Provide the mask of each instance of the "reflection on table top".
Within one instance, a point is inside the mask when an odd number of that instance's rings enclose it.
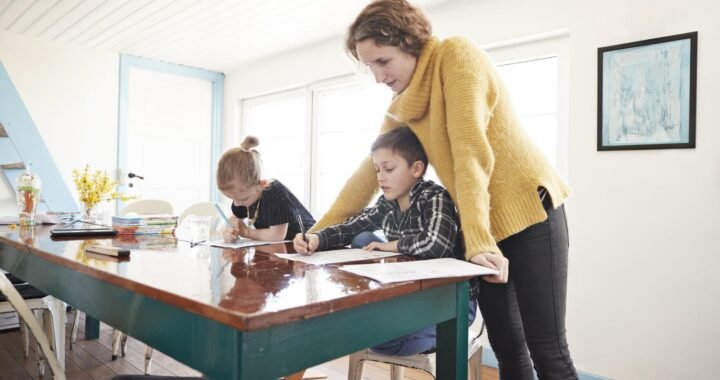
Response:
[[[291,244],[280,244],[236,250],[197,246],[168,237],[146,235],[107,239],[59,240],[50,238],[50,226],[40,226],[32,228],[0,226],[0,255],[6,244],[93,277],[180,307],[242,330],[254,330],[277,324],[326,314],[358,305],[457,281],[447,279],[395,284],[383,284],[339,270],[336,265],[316,266],[280,259],[272,254],[292,252]],[[85,253],[85,245],[99,242],[132,249],[129,259],[122,260]],[[386,261],[412,260],[402,256],[386,259]]]

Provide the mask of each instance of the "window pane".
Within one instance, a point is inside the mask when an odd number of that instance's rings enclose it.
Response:
[[[264,170],[263,177],[267,179],[277,179],[288,187],[304,204],[308,204],[305,192],[305,185],[306,139],[306,98],[304,93],[295,92],[281,97],[273,96],[249,100],[243,103],[244,121],[246,134],[257,136],[260,142],[258,149],[262,155],[263,166]],[[243,141],[237,141],[238,145]]]
[[[317,174],[318,178],[314,196],[315,204],[311,205],[314,215],[323,215],[334,201],[345,182],[358,166],[362,160],[370,154],[370,146],[376,137],[392,96],[390,89],[375,84],[365,83],[339,87],[314,90],[317,115]]]
[[[498,70],[504,81],[511,97],[516,111],[520,118],[523,126],[528,134],[553,165],[557,166],[557,128],[558,120],[557,113],[558,103],[558,57],[547,58],[501,65],[498,65]]]

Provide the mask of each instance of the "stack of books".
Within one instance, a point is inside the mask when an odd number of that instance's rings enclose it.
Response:
[[[152,215],[118,216],[112,216],[112,225],[113,229],[117,230],[119,235],[135,235],[152,234],[156,235],[165,234],[173,234],[176,227],[178,217],[165,214],[154,214]]]

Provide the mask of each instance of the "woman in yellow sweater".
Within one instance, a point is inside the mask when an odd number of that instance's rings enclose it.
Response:
[[[567,346],[565,328],[568,246],[567,226],[563,204],[571,191],[525,133],[512,107],[508,93],[489,58],[468,40],[461,38],[438,39],[432,36],[431,26],[422,11],[403,0],[377,0],[368,5],[349,28],[346,43],[346,50],[373,73],[377,82],[389,86],[395,94],[380,132],[406,124],[414,131],[426,150],[429,160],[457,206],[464,235],[466,259],[473,263],[498,269],[502,274],[480,281],[478,301],[488,329],[489,339],[497,357],[502,379],[533,379],[533,365],[540,379],[573,379],[577,377]],[[328,212],[313,228],[318,229],[342,222],[355,215],[370,202],[377,190],[373,166],[368,157],[351,177]]]

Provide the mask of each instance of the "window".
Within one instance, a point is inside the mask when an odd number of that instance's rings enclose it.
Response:
[[[322,216],[330,207],[347,180],[363,159],[369,155],[370,146],[376,137],[392,97],[391,91],[386,87],[373,83],[370,77],[349,76],[340,79],[318,82],[305,87],[277,94],[248,99],[242,102],[243,123],[241,130],[245,134],[253,134],[260,138],[267,178],[276,178],[285,183],[316,217]],[[563,73],[562,46],[557,50],[558,41],[541,40],[525,45],[495,46],[487,50],[498,63],[498,70],[507,87],[517,112],[527,132],[562,175],[566,173],[565,150],[561,148],[566,140],[566,116],[562,116],[567,95],[562,90],[567,75]],[[430,166],[425,178],[440,182]]]
[[[316,215],[322,215],[329,209],[348,178],[365,158],[369,156],[371,144],[376,138],[392,95],[391,91],[386,87],[367,82],[354,82],[349,84],[319,86],[313,89],[313,98],[317,147],[315,165],[316,180],[313,184],[312,212]]]
[[[557,162],[557,119],[558,57],[544,58],[498,65],[498,70],[508,90],[514,106],[523,126],[528,134],[554,166]]]
[[[304,90],[294,90],[288,92],[246,100],[242,102],[244,131],[236,145],[239,146],[247,135],[252,135],[258,137],[260,143],[257,148],[261,155],[264,170],[263,177],[269,179],[277,179],[288,187],[303,203],[307,205],[309,183],[305,182],[308,176],[307,155],[307,99]]]
[[[569,67],[568,30],[559,30],[484,47],[495,61],[525,130],[561,175],[567,176],[568,96]]]

